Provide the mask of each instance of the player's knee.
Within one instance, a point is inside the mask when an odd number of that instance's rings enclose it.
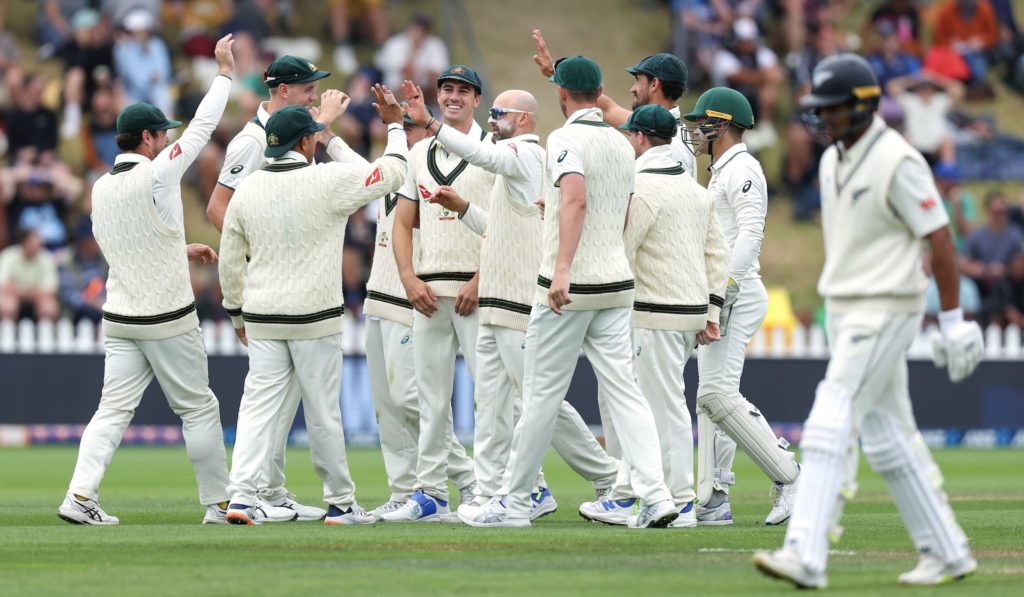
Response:
[[[721,393],[706,393],[708,394],[699,395],[696,402],[696,407],[699,411],[704,413],[715,423],[719,422],[741,406],[744,401],[741,397],[733,395],[729,395]]]

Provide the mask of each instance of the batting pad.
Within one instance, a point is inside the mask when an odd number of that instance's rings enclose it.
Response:
[[[956,562],[968,556],[967,538],[957,523],[944,492],[934,481],[934,464],[930,457],[922,458],[922,447],[917,445],[885,414],[873,412],[865,416],[861,430],[864,455],[874,470],[884,477],[918,551],[932,554],[946,562]]]
[[[698,408],[697,413],[698,435],[698,462],[697,499],[698,503],[707,504],[715,489],[728,493],[729,486],[735,483],[735,474],[730,470],[735,456],[736,443],[726,435],[715,425],[704,411]]]
[[[776,437],[765,419],[755,406],[741,396],[712,393],[697,397],[697,408],[704,413],[739,445],[772,481],[787,484],[791,483],[797,479],[798,469],[794,454],[786,450],[780,439]]]

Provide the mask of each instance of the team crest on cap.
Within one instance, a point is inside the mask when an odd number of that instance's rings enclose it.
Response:
[[[275,133],[270,133],[267,138],[269,146],[276,146],[279,144],[279,140]]]
[[[451,73],[457,75],[461,75],[465,73],[465,69],[459,66],[457,66],[451,70]]]
[[[314,64],[311,62],[307,62],[307,64],[311,72],[316,72],[318,69],[315,64]]]

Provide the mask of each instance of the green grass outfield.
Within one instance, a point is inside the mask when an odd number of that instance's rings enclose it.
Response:
[[[586,523],[577,516],[578,503],[591,497],[590,487],[553,456],[545,470],[561,509],[528,529],[477,529],[449,524],[385,524],[356,528],[297,523],[251,527],[198,525],[204,511],[196,502],[191,469],[183,448],[123,448],[116,456],[103,486],[102,505],[123,522],[116,528],[70,526],[55,515],[73,469],[76,448],[0,449],[0,595],[140,595],[147,596],[368,594],[544,595],[557,594],[645,596],[658,594],[757,595],[785,593],[792,589],[756,574],[750,562],[752,550],[779,547],[785,530],[759,525],[769,506],[768,483],[742,455],[736,468],[740,483],[732,497],[736,523],[733,527],[642,531]],[[1024,595],[1024,469],[1021,451],[946,450],[935,454],[946,476],[948,490],[980,564],[980,571],[967,581],[932,590],[897,588],[896,575],[914,566],[915,554],[880,478],[862,469],[860,493],[843,520],[848,532],[831,561],[829,593],[852,595]],[[377,450],[357,450],[349,453],[361,503],[369,509],[387,496],[381,456]],[[289,452],[290,488],[309,504],[317,501],[320,490],[304,449]]]

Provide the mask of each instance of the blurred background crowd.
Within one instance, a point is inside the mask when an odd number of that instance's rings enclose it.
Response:
[[[617,35],[615,28],[601,33],[571,8],[539,2],[491,4],[455,1],[349,0],[0,0],[0,319],[100,319],[107,269],[92,234],[89,217],[91,184],[110,169],[117,153],[115,121],[119,109],[135,101],[152,102],[173,118],[189,119],[216,71],[214,41],[228,31],[237,35],[234,98],[212,141],[184,180],[188,239],[218,245],[214,229],[205,222],[204,207],[216,183],[226,144],[269,96],[262,77],[269,62],[284,53],[306,57],[335,75],[320,86],[342,88],[353,101],[336,129],[355,150],[372,159],[385,134],[370,104],[369,87],[379,81],[394,87],[408,77],[432,94],[435,77],[454,59],[482,68],[489,97],[519,81],[540,81],[530,60],[529,30],[502,29],[502,11],[536,5],[552,14],[523,21],[544,28],[554,53],[588,53],[602,59],[600,38]],[[758,123],[745,140],[765,163],[772,192],[768,236],[785,236],[787,245],[767,244],[762,262],[766,282],[778,285],[785,317],[809,323],[818,307],[812,288],[819,269],[802,263],[794,267],[786,255],[820,254],[820,241],[800,232],[815,220],[818,208],[817,165],[823,148],[799,125],[794,101],[809,89],[812,68],[822,57],[839,52],[858,52],[869,58],[883,86],[882,116],[906,135],[932,165],[961,252],[962,304],[967,312],[984,323],[1024,325],[1024,220],[1019,199],[1024,192],[1024,119],[1020,118],[1024,85],[1024,44],[1012,0],[822,0],[602,0],[593,3],[594,23],[616,23],[620,27],[657,23],[664,36],[615,59],[628,66],[651,52],[673,51],[690,66],[689,92],[680,103],[688,109],[702,88],[724,84],[740,90],[753,104]],[[376,204],[351,218],[345,241],[346,309],[359,318],[374,245]],[[192,278],[201,319],[223,319],[215,267],[197,267]],[[630,82],[611,67],[606,65],[606,90],[621,102]],[[559,125],[559,117],[547,114],[544,131]],[[929,292],[929,310],[939,310],[935,288]],[[467,50],[452,52],[456,30]]]

